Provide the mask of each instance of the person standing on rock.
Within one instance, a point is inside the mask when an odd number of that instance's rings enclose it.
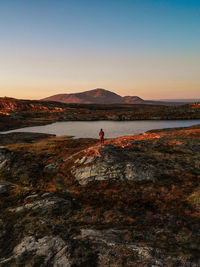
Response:
[[[104,144],[104,131],[101,129],[99,133],[100,139],[100,143],[101,145]]]

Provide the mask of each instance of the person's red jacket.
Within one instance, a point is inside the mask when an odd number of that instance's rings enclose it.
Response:
[[[100,141],[103,141],[104,137],[104,133],[102,129],[101,129],[99,133],[100,139]]]

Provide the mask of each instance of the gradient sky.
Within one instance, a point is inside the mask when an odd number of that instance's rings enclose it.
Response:
[[[0,0],[0,96],[7,96],[19,98],[38,99],[58,93],[72,93],[99,88],[104,88],[115,92],[121,95],[137,95],[145,99],[180,98],[200,98],[200,1],[186,0],[81,0]]]

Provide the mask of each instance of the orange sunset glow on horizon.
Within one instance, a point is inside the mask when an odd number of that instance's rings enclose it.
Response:
[[[45,1],[39,5],[37,1],[23,2],[20,6],[13,1],[12,5],[5,1],[0,3],[0,22],[3,26],[1,30],[0,55],[0,96],[5,96],[24,99],[40,99],[52,95],[64,93],[75,93],[100,88],[112,91],[122,96],[135,95],[145,99],[175,99],[200,98],[200,23],[198,15],[198,9],[193,5],[188,3],[176,4],[156,4],[152,1],[141,3],[137,1],[129,1],[125,4],[121,1],[113,1],[105,2],[105,6],[93,1],[85,1],[84,5],[80,0],[78,6],[70,1],[57,2],[51,1]]]

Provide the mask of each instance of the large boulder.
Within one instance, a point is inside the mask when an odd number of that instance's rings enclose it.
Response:
[[[138,159],[134,152],[131,152],[122,148],[116,147],[110,145],[106,145],[101,151],[101,156],[96,158],[92,160],[87,159],[83,161],[81,159],[78,161],[79,166],[72,171],[76,179],[78,180],[79,184],[83,185],[88,183],[92,181],[113,180],[128,181],[151,181],[155,179],[156,175],[156,168],[152,165],[148,163],[144,160]],[[84,163],[91,163],[92,164],[86,164]]]

